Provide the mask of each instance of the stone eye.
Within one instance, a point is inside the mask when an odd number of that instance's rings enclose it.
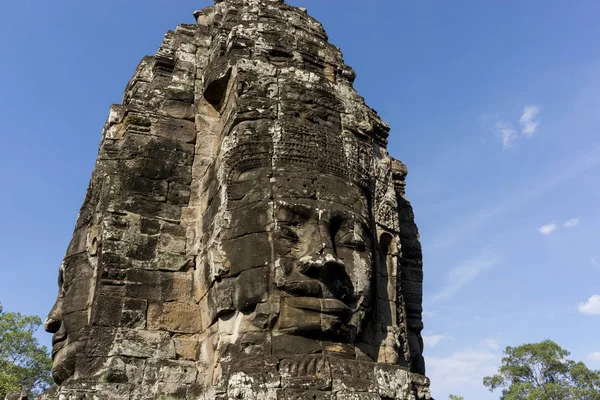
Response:
[[[329,229],[330,241],[332,245],[333,251],[335,253],[337,253],[337,244],[336,237],[337,237],[343,222],[343,221],[342,217],[337,216],[333,216],[335,217],[332,217],[329,223]]]
[[[367,249],[367,242],[362,235],[357,233],[354,229],[344,229],[343,235],[339,235],[338,234],[339,238],[337,242],[339,246],[355,250],[361,252],[365,252]]]
[[[59,270],[58,279],[59,293],[59,297],[63,297],[65,293],[64,283],[64,269],[61,265],[61,267]]]
[[[357,239],[349,238],[351,239],[345,240],[343,241],[341,245],[345,247],[346,247],[362,252],[366,251],[367,247],[365,241],[359,238]],[[350,237],[354,233],[350,233],[346,236]]]
[[[298,227],[302,226],[305,222],[309,220],[311,216],[311,211],[305,207],[298,205],[286,205],[284,206],[278,207],[276,217],[277,220],[288,225]]]
[[[291,227],[287,226],[279,226],[279,232],[282,238],[295,242],[299,241],[299,239],[300,239],[298,235]]]

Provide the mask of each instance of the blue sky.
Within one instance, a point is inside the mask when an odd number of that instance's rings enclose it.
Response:
[[[358,72],[357,89],[392,127],[389,152],[409,166],[407,194],[415,209],[424,249],[425,273],[425,331],[427,366],[435,398],[445,400],[450,392],[470,399],[497,399],[481,385],[481,376],[495,372],[505,346],[551,339],[572,352],[572,357],[600,369],[600,296],[600,231],[600,112],[600,24],[600,3],[595,0],[565,1],[523,1],[293,0],[288,3],[302,6],[323,23],[333,43],[342,48],[347,62]],[[44,316],[55,301],[57,269],[68,243],[96,156],[101,131],[111,103],[119,103],[124,88],[142,56],[155,53],[165,32],[180,23],[193,23],[192,12],[210,3],[197,0],[103,1],[100,7],[94,2],[22,0],[2,3],[0,17],[0,109],[2,113],[0,159],[2,177],[0,261],[0,299],[6,310]],[[39,334],[42,341],[49,345],[51,335]]]

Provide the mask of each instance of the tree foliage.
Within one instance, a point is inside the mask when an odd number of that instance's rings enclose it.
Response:
[[[51,369],[52,363],[46,347],[40,345],[33,335],[42,324],[41,319],[36,316],[24,316],[19,313],[4,312],[0,304],[0,399],[4,398],[7,393],[14,392],[26,392],[30,394],[37,394],[46,389],[52,384]]]
[[[502,358],[502,364],[497,374],[483,378],[483,384],[491,390],[502,389],[501,400],[600,400],[600,370],[590,370],[585,364],[567,359],[570,353],[549,339],[539,343],[522,345],[517,347],[507,347]]]
[[[451,395],[453,394],[449,395],[449,400],[464,400],[464,397],[456,395]]]

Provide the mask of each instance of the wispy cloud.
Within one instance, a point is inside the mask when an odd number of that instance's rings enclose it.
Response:
[[[541,108],[536,105],[529,105],[524,107],[519,120],[520,132],[509,122],[502,120],[497,120],[494,126],[494,131],[502,140],[503,147],[507,149],[511,147],[522,137],[532,137],[537,131],[540,124],[538,118]],[[487,121],[487,113],[485,117],[486,118],[480,117],[479,121]]]
[[[596,266],[597,264],[598,266],[598,262],[596,258],[594,257],[592,257],[591,260],[592,265]]]
[[[538,229],[539,232],[544,235],[549,235],[553,233],[558,227],[559,226],[555,223],[553,222],[548,224],[547,224],[540,227]]]
[[[436,315],[435,312],[427,311],[423,311],[422,315],[424,316],[422,317],[430,318],[434,317]]]
[[[594,295],[589,298],[587,302],[583,303],[580,303],[579,308],[579,312],[583,314],[590,315],[600,315],[600,295]]]
[[[496,264],[496,260],[485,256],[482,256],[476,259],[468,260],[462,263],[448,272],[446,276],[444,289],[431,297],[431,302],[435,302],[449,298],[462,288],[476,279],[481,273],[493,268]]]
[[[588,357],[589,360],[597,362],[600,362],[600,352],[597,352],[590,354]]]
[[[580,220],[578,218],[574,218],[567,221],[563,224],[563,227],[568,229],[576,227],[579,223]]]
[[[502,144],[505,149],[512,147],[516,141],[518,137],[517,131],[510,126],[507,122],[502,121],[498,121],[495,126],[496,133],[502,138]]]
[[[527,189],[516,189],[517,195],[507,195],[506,198],[508,199],[488,208],[483,209],[469,217],[465,218],[462,223],[453,225],[450,230],[441,232],[433,241],[432,246],[436,248],[447,247],[454,244],[457,240],[461,239],[467,234],[480,228],[494,218],[513,210],[541,196],[563,184],[570,181],[582,173],[600,164],[600,144],[597,144],[592,150],[579,154],[572,159],[560,161],[560,165],[566,165],[568,166],[556,174],[546,177],[540,177],[535,181],[540,182],[532,185]]]
[[[544,235],[549,235],[555,232],[559,227],[559,226],[556,222],[552,222],[552,223],[547,224],[540,227],[538,229],[539,232]],[[576,227],[579,223],[580,219],[574,218],[567,221],[562,224],[562,227],[569,229]]]
[[[482,346],[486,347],[487,348],[495,350],[499,350],[500,348],[500,346],[497,340],[489,338],[482,341]]]
[[[461,389],[469,386],[480,387],[484,376],[494,375],[501,358],[501,355],[488,350],[483,350],[463,349],[447,357],[426,357],[426,362],[428,375],[439,390]]]
[[[425,348],[431,349],[435,347],[443,340],[451,340],[455,338],[449,335],[424,335],[423,338]]]
[[[540,123],[536,120],[540,111],[540,107],[535,105],[530,105],[525,107],[518,123],[521,125],[521,133],[526,136],[530,137],[535,134]]]

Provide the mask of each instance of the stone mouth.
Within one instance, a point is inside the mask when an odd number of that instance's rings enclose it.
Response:
[[[63,348],[68,337],[67,333],[63,331],[64,332],[57,332],[57,333],[53,335],[52,342],[52,356],[54,356],[59,350]]]
[[[282,288],[284,292],[291,296],[287,298],[288,304],[295,308],[331,313],[351,312],[356,311],[348,304],[353,304],[353,302],[343,300],[349,300],[354,297],[351,295],[352,289],[343,285],[339,282],[334,282],[338,285],[329,285],[319,280],[307,277],[299,279],[294,279],[286,281]]]
[[[286,302],[289,306],[294,308],[313,311],[330,314],[343,314],[352,313],[353,309],[338,299],[313,297],[290,297],[286,298]]]
[[[323,293],[321,284],[319,281],[311,279],[300,279],[296,280],[290,280],[286,282],[283,288],[285,292],[293,296],[306,297],[321,298],[323,297],[322,293]]]

